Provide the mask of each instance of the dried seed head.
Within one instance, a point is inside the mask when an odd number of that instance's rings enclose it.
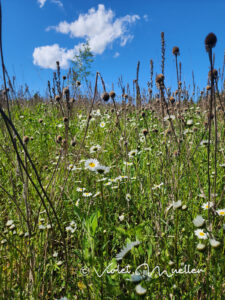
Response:
[[[62,136],[58,135],[56,140],[58,144],[59,143],[62,141]]]
[[[170,102],[173,104],[175,101],[175,99],[172,95],[170,98]]]
[[[156,83],[161,84],[165,83],[164,82],[164,75],[162,74],[158,74],[156,78]]]
[[[109,97],[113,99],[114,99],[116,95],[114,91],[112,91],[109,93]]]
[[[30,139],[32,142],[34,138],[31,136]]]
[[[74,140],[75,139],[71,140],[71,145],[73,148],[76,144],[76,141]]]
[[[206,89],[207,91],[211,90],[211,86],[207,85]]]
[[[63,90],[63,94],[67,95],[68,93],[69,95],[69,88],[67,87],[66,86]]]
[[[80,86],[81,84],[80,80],[79,82],[78,80],[76,83],[77,86]]]
[[[110,96],[109,97],[109,93],[105,92],[104,92],[101,97],[106,103],[108,101]]]
[[[144,118],[146,115],[144,111],[141,113],[141,116]]]
[[[43,119],[39,119],[38,123],[39,121],[39,123],[43,123]]]
[[[66,80],[66,76],[63,76],[63,80]]]
[[[142,134],[143,132],[144,137],[145,136],[148,134],[148,130],[147,129],[143,129]]]
[[[55,96],[55,101],[59,102],[60,100],[60,96],[58,95]]]
[[[210,49],[214,48],[217,42],[217,38],[215,34],[214,33],[210,33],[206,36],[205,41],[205,46],[207,53]]]
[[[123,96],[124,99],[127,99],[128,97],[127,93],[126,95],[125,93]]]
[[[63,118],[64,123],[67,123],[68,122],[68,118],[66,117]]]
[[[26,144],[29,142],[29,137],[28,136],[24,136],[23,139],[23,143]]]
[[[176,47],[173,47],[172,51],[173,55],[177,56],[178,54],[179,56],[180,52],[179,47],[175,46]]]

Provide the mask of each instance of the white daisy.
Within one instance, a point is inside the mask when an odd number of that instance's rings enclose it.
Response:
[[[85,188],[81,188],[79,187],[75,190],[78,192],[82,192],[86,190]]]
[[[204,203],[202,206],[203,209],[205,210],[210,208],[213,207],[213,202],[206,202],[208,203]]]
[[[96,167],[100,165],[99,164],[98,160],[94,159],[89,159],[85,161],[85,168],[86,168],[92,171],[96,171]]]
[[[75,171],[76,169],[76,167],[72,164],[71,164],[66,168],[70,171]]]
[[[125,162],[123,163],[127,166],[130,166],[134,164],[131,162]]]
[[[106,124],[105,122],[101,122],[100,125],[101,128],[104,128]]]
[[[225,216],[225,209],[221,209],[216,211],[218,215],[223,216]]]
[[[15,222],[12,220],[8,220],[6,224],[7,227],[9,227]]]
[[[109,172],[110,170],[110,168],[105,166],[99,165],[96,167],[96,172],[100,174],[105,174]]]
[[[124,214],[123,214],[119,216],[119,220],[122,221],[124,220]]]
[[[138,152],[137,150],[133,150],[129,152],[128,155],[131,159],[132,158],[136,156]]]
[[[110,181],[106,183],[105,182],[104,186],[108,186],[112,185],[112,182]]]
[[[195,229],[195,235],[200,239],[207,239],[208,238],[207,233],[206,233],[202,230],[201,229],[197,229],[196,231]]]
[[[144,295],[145,294],[147,290],[144,288],[139,284],[140,285],[137,285],[135,289],[137,294],[140,295]]]
[[[90,148],[90,153],[94,153],[100,150],[101,150],[101,146],[99,145],[95,145]]]
[[[92,196],[92,193],[88,192],[87,192],[83,193],[84,198],[85,197],[89,197]]]

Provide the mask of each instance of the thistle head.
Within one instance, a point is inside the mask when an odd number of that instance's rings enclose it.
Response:
[[[217,42],[217,38],[215,34],[211,32],[211,33],[208,34],[205,39],[205,46],[207,53],[210,49],[214,48]]]

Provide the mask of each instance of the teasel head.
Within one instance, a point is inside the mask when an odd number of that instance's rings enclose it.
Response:
[[[106,103],[108,101],[110,96],[109,97],[109,93],[105,92],[104,92],[101,97]]]
[[[158,74],[156,77],[156,82],[161,88],[164,84],[164,75],[162,74]]]
[[[28,136],[24,136],[23,139],[23,143],[26,144],[30,141],[28,140],[30,140]]]
[[[55,96],[55,101],[58,102],[60,101],[60,96],[58,95]]]
[[[175,99],[172,95],[170,98],[170,102],[171,104],[175,103]]]
[[[205,39],[205,47],[207,52],[211,49],[215,47],[217,42],[217,38],[215,34],[211,32],[211,33],[208,34]]]
[[[67,87],[66,86],[63,90],[63,94],[66,95],[70,94],[69,93],[69,88]]]
[[[116,95],[114,91],[110,91],[109,96],[111,99],[114,99]]]
[[[56,141],[57,143],[61,143],[62,139],[62,136],[58,135],[56,139]]]
[[[76,140],[74,139],[72,140],[71,141],[71,146],[74,147],[75,147],[76,143]]]
[[[144,136],[147,136],[148,132],[148,130],[147,129],[143,129],[142,133],[143,133]]]
[[[174,46],[172,50],[173,55],[178,56],[180,53],[179,47],[175,46]]]

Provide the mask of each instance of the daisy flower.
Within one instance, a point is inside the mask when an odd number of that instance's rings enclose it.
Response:
[[[209,241],[210,245],[214,248],[216,248],[220,246],[220,242],[215,240],[216,239],[209,239]]]
[[[101,128],[104,128],[106,124],[105,122],[101,122],[100,125]]]
[[[99,165],[96,167],[96,172],[100,174],[105,174],[109,172],[110,170],[110,168],[105,166]]]
[[[6,224],[7,227],[11,227],[9,226],[13,225],[14,221],[12,220],[8,220]]]
[[[131,162],[125,162],[123,163],[127,166],[130,166],[134,164]]]
[[[213,202],[206,202],[208,203],[204,203],[202,206],[203,209],[205,210],[210,208],[213,207]]]
[[[70,171],[75,171],[76,169],[76,167],[72,164],[71,164],[66,168]]]
[[[200,239],[207,239],[207,233],[206,233],[202,230],[201,229],[197,229],[196,231],[195,229],[195,235]]]
[[[86,190],[85,188],[81,188],[79,187],[75,190],[78,192],[82,192]]]
[[[137,150],[133,150],[129,152],[128,155],[131,159],[132,158],[136,156],[138,151]]]
[[[182,207],[182,203],[181,200],[179,200],[176,202],[173,201],[173,209],[178,209]]]
[[[89,197],[92,196],[92,193],[88,192],[87,192],[83,193],[84,198],[85,197]]]
[[[90,148],[90,153],[94,153],[100,150],[101,150],[101,146],[99,145],[95,145]]]
[[[124,220],[124,214],[123,214],[118,217],[121,222]]]
[[[110,181],[106,183],[105,182],[104,186],[108,186],[112,185],[112,182]]]
[[[216,211],[218,215],[223,216],[225,216],[225,209],[221,209]]]
[[[89,159],[85,161],[85,168],[86,168],[92,171],[96,171],[96,167],[100,165],[99,164],[98,160],[94,159]]]

